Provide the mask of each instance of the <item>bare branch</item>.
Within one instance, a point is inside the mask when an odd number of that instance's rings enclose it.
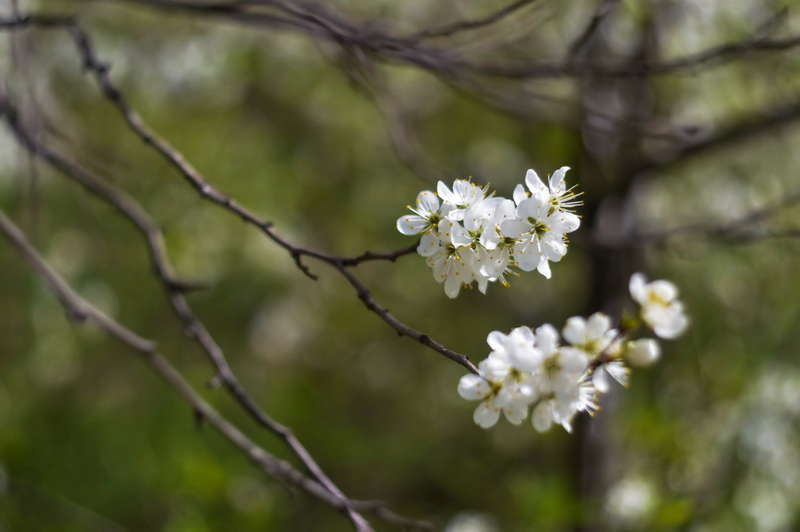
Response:
[[[763,239],[774,238],[794,238],[800,235],[800,229],[759,229],[758,225],[779,215],[785,210],[800,204],[800,189],[786,195],[782,198],[766,205],[752,210],[733,220],[723,223],[712,224],[707,222],[698,222],[658,231],[638,233],[630,235],[620,240],[614,240],[610,241],[602,240],[594,242],[601,247],[614,248],[622,248],[639,247],[651,245],[657,246],[662,245],[675,238],[687,235],[699,236],[705,238],[714,238],[729,243],[748,243]]]
[[[573,41],[569,47],[568,57],[571,61],[576,59],[581,53],[587,45],[597,33],[605,20],[611,13],[616,4],[618,4],[619,0],[600,0],[600,3],[584,29]]]
[[[77,294],[42,258],[29,242],[23,232],[0,210],[0,230],[17,249],[38,274],[46,280],[50,288],[73,319],[94,322],[103,330],[142,355],[144,360],[187,401],[198,414],[238,448],[267,474],[299,488],[345,514],[353,512],[347,499],[337,496],[319,483],[296,470],[288,463],[277,458],[260,447],[220,414],[199,395],[174,367],[157,351],[155,343],[140,336],[104,313]],[[373,529],[362,518],[355,528],[360,531],[369,531]]]
[[[124,192],[106,183],[80,166],[70,161],[33,139],[25,129],[12,106],[0,99],[0,112],[21,145],[33,155],[41,158],[67,177],[76,181],[101,200],[111,205],[143,234],[157,276],[164,286],[175,313],[185,326],[187,332],[207,354],[217,373],[217,378],[246,412],[262,426],[282,438],[318,482],[341,500],[349,500],[323,471],[308,451],[297,438],[291,429],[275,420],[260,409],[236,377],[222,349],[194,313],[182,292],[187,283],[175,280],[165,247],[162,232],[138,202]],[[354,521],[364,521],[356,513],[350,516]],[[369,257],[379,255],[368,252],[363,255]],[[398,515],[385,508],[389,515]]]
[[[800,46],[800,34],[771,40],[760,33],[753,37],[709,48],[699,52],[663,62],[628,64],[620,66],[598,65],[594,63],[568,60],[560,62],[538,62],[515,65],[477,62],[461,58],[444,48],[424,45],[418,39],[401,37],[349,22],[345,16],[329,7],[323,8],[317,4],[307,4],[302,8],[289,8],[287,3],[274,1],[223,3],[192,2],[183,0],[124,0],[156,8],[178,10],[234,22],[266,27],[283,27],[345,46],[358,48],[386,61],[411,64],[445,78],[461,73],[508,79],[546,79],[590,76],[612,78],[663,75],[739,58],[750,54],[782,51]],[[255,10],[251,7],[281,7],[288,17],[277,21],[261,9]]]
[[[83,60],[84,66],[93,76],[103,94],[120,113],[132,131],[147,145],[158,153],[205,199],[236,215],[245,222],[256,227],[270,239],[288,252],[302,272],[316,280],[316,277],[301,260],[306,256],[312,257],[331,266],[342,274],[354,288],[366,306],[375,312],[402,336],[407,336],[460,364],[471,372],[477,373],[477,369],[467,356],[448,349],[425,334],[412,328],[398,320],[374,301],[366,288],[347,268],[371,260],[395,260],[399,257],[414,252],[412,247],[389,253],[365,253],[355,257],[341,257],[293,245],[274,230],[272,223],[261,218],[209,184],[202,174],[192,166],[184,156],[145,124],[142,118],[129,104],[121,92],[112,82],[109,75],[109,66],[98,59],[88,34],[74,22],[70,21],[64,26],[72,37]],[[28,24],[37,25],[38,17],[24,17]]]
[[[800,119],[800,97],[797,100],[779,103],[770,108],[757,111],[731,125],[726,126],[718,132],[706,138],[685,144],[666,157],[640,165],[636,170],[639,173],[663,171],[718,149],[722,149],[741,142],[774,132],[779,129],[791,125]]]
[[[477,19],[460,21],[435,28],[432,28],[415,33],[409,36],[408,39],[415,41],[433,38],[448,37],[460,32],[482,28],[494,24],[498,22],[522,8],[536,1],[537,0],[518,0],[485,17]]]

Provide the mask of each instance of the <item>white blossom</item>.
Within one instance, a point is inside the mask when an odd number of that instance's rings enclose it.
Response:
[[[596,355],[601,353],[608,349],[612,342],[618,339],[619,334],[617,330],[611,327],[611,321],[610,317],[603,313],[599,312],[590,316],[588,320],[581,317],[572,317],[568,319],[562,333],[566,341],[590,355]]]
[[[496,424],[502,414],[512,424],[519,425],[530,414],[532,427],[541,433],[559,424],[570,433],[574,417],[581,412],[592,414],[598,409],[597,398],[609,390],[611,379],[627,387],[630,370],[626,363],[636,366],[647,366],[660,357],[660,343],[650,338],[628,340],[627,335],[632,332],[631,320],[624,320],[622,329],[613,327],[611,317],[598,311],[587,318],[576,316],[568,318],[562,330],[564,345],[558,330],[550,324],[544,324],[533,330],[527,326],[517,327],[508,332],[492,331],[486,336],[491,352],[478,366],[478,373],[462,376],[457,390],[463,398],[479,402],[473,416],[475,423],[485,429]],[[663,280],[647,284],[640,273],[631,280],[631,291],[642,304],[643,320],[651,316],[648,305],[670,307],[662,313],[675,312],[685,319],[674,285]],[[446,234],[449,221],[445,220],[440,223],[441,248],[474,253],[490,252],[474,242],[467,246],[456,248]],[[470,223],[470,237],[478,239],[478,230],[491,215],[477,216],[482,223]],[[521,200],[520,207],[540,193],[533,192],[530,197]],[[657,333],[665,324],[657,323]]]
[[[481,401],[474,411],[473,419],[476,424],[485,429],[489,428],[496,424],[502,411],[508,421],[518,426],[527,417],[529,400],[520,394],[520,380],[523,376],[500,358],[490,356],[479,364],[480,375],[470,374],[464,375],[459,381],[458,392],[461,397],[468,400],[477,400]]]
[[[548,197],[544,194],[535,194],[520,203],[517,207],[517,217],[503,222],[499,227],[504,237],[515,239],[514,256],[519,267],[524,271],[531,271],[535,269],[546,278],[550,278],[551,273],[548,261],[557,262],[567,253],[567,244],[565,235],[578,229],[580,221],[576,215],[551,209]]]
[[[514,192],[514,201],[487,193],[487,189],[465,180],[456,179],[451,188],[441,181],[437,183],[437,195],[430,191],[423,191],[419,194],[414,208],[409,207],[413,214],[400,217],[396,224],[399,231],[407,235],[421,235],[417,251],[432,269],[435,280],[442,284],[448,297],[458,297],[462,287],[475,285],[484,294],[489,284],[497,281],[508,287],[508,276],[517,268],[527,271],[537,270],[548,279],[551,275],[550,262],[558,262],[567,252],[566,234],[577,229],[581,220],[570,210],[581,203],[573,199],[578,195],[564,184],[564,175],[568,168],[563,166],[551,176],[548,187],[544,185],[533,170],[529,170],[525,179],[529,192],[521,184]]]
[[[529,327],[523,326],[514,329],[507,335],[497,331],[490,332],[486,341],[493,350],[490,355],[507,361],[508,364],[521,371],[535,372],[539,369],[543,361],[543,354],[534,347],[534,334]]]
[[[425,190],[419,193],[416,200],[416,208],[408,207],[414,214],[401,216],[396,223],[398,231],[406,235],[413,235],[434,229],[441,218],[440,213],[440,204],[439,200],[433,192]]]
[[[581,194],[575,191],[575,187],[566,188],[565,177],[570,168],[565,166],[556,170],[548,179],[548,185],[545,185],[534,169],[528,169],[525,178],[525,184],[528,190],[526,191],[522,185],[518,185],[515,189],[513,195],[514,201],[518,204],[532,195],[540,195],[548,198],[548,201],[552,209],[564,212],[570,212],[575,208],[581,205],[582,201],[575,199]]]
[[[419,253],[426,257],[426,262],[431,267],[435,281],[444,285],[445,294],[451,298],[457,297],[462,286],[471,284],[474,279],[471,266],[468,262],[470,252],[469,248],[456,249],[450,242],[448,225],[452,223],[444,219],[439,225],[445,231],[440,231],[430,237],[423,237],[419,247],[423,248]]]
[[[575,347],[583,351],[590,357],[595,357],[599,362],[591,372],[592,384],[599,393],[605,393],[610,389],[608,377],[612,378],[622,385],[627,387],[629,370],[622,361],[615,359],[621,353],[621,345],[619,332],[611,326],[611,319],[605,314],[598,312],[585,319],[581,317],[572,317],[568,319],[563,331],[564,338]]]
[[[634,273],[630,279],[629,288],[631,295],[641,306],[641,318],[660,338],[672,339],[681,335],[690,323],[684,311],[683,304],[677,299],[678,295],[677,287],[671,282],[664,280],[658,280],[647,283],[645,276],[640,273]]]
[[[613,359],[611,360],[602,362],[592,371],[592,383],[595,389],[601,393],[606,393],[610,390],[609,376],[623,386],[628,386],[630,370],[620,359]]]
[[[452,191],[443,181],[438,181],[437,186],[437,192],[439,196],[445,203],[448,207],[446,217],[452,221],[458,221],[462,220],[467,209],[484,198],[486,193],[478,186],[466,180],[458,179],[453,182]]]

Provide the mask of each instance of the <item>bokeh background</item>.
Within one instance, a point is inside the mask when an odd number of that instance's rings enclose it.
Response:
[[[470,290],[449,301],[418,255],[360,265],[355,271],[380,301],[402,320],[478,361],[488,353],[487,332],[563,320],[601,309],[618,312],[632,270],[675,281],[694,321],[684,338],[666,344],[659,364],[634,372],[630,388],[613,392],[602,412],[570,436],[558,428],[538,435],[528,423],[482,431],[471,420],[473,406],[455,394],[462,368],[395,332],[365,309],[342,277],[324,264],[307,260],[318,281],[303,276],[286,253],[230,214],[203,200],[129,130],[89,79],[64,32],[34,30],[0,35],[0,79],[41,139],[135,196],[162,225],[179,275],[211,285],[189,297],[198,315],[223,347],[242,382],[269,413],[291,427],[347,495],[378,500],[453,532],[599,530],[788,531],[800,528],[800,305],[800,245],[784,230],[798,227],[798,211],[782,203],[798,189],[799,137],[786,106],[799,99],[800,56],[791,49],[749,54],[668,74],[607,79],[589,75],[533,80],[444,79],[409,65],[371,62],[366,82],[335,44],[271,28],[248,27],[122,2],[21,2],[17,9],[77,13],[116,80],[149,123],[187,156],[212,183],[270,221],[292,242],[342,255],[398,249],[412,242],[395,230],[395,220],[421,189],[433,187],[437,178],[470,177],[508,196],[530,166],[544,175],[565,164],[585,192],[584,224],[549,282],[534,272],[514,279],[510,288],[493,285],[486,296]],[[329,508],[262,475],[209,427],[197,424],[189,407],[127,349],[91,326],[71,325],[57,301],[8,244],[0,242],[0,531],[220,530],[349,530],[348,522]],[[22,151],[5,128],[0,131],[0,207],[18,222],[55,268],[87,298],[158,345],[213,403],[274,454],[292,459],[282,443],[247,419],[221,390],[205,387],[213,374],[203,354],[183,332],[151,270],[140,236],[111,210]],[[567,56],[594,64],[624,65],[680,57],[725,43],[789,36],[800,30],[800,2],[774,0],[593,2],[541,0],[490,26],[431,43],[483,61],[561,62]],[[483,16],[502,6],[501,2],[408,2],[341,0],[332,5],[355,20],[403,34],[450,21]],[[685,150],[775,115],[786,119],[780,128],[768,125],[686,155]],[[711,230],[768,205],[781,205],[729,232]],[[575,41],[605,5],[600,27],[578,48]],[[667,238],[645,237],[684,227]]]

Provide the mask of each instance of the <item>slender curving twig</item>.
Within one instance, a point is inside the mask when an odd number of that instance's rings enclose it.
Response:
[[[411,35],[407,38],[413,41],[435,38],[448,37],[461,32],[473,30],[489,26],[498,22],[514,13],[520,9],[536,1],[537,0],[516,0],[510,4],[482,18],[470,20],[459,21],[438,27],[426,29]]]
[[[141,117],[130,105],[122,93],[112,82],[109,75],[109,66],[98,59],[89,36],[74,20],[62,17],[59,24],[53,24],[52,19],[45,19],[44,27],[58,27],[66,29],[72,38],[83,61],[84,67],[90,72],[100,88],[103,95],[114,105],[130,128],[143,142],[158,153],[205,199],[234,214],[247,223],[256,227],[267,237],[288,252],[299,269],[310,278],[317,279],[302,259],[307,256],[328,264],[345,277],[367,308],[374,312],[402,336],[407,336],[426,346],[459,364],[476,375],[479,371],[466,355],[454,351],[434,340],[428,335],[413,328],[400,321],[375,302],[366,286],[346,268],[373,260],[393,260],[413,252],[416,245],[393,252],[383,253],[366,252],[354,257],[341,257],[294,245],[277,233],[270,222],[260,217],[211,185],[199,171],[193,167],[183,155],[147,125]],[[39,18],[35,16],[22,17],[26,25],[38,25]]]
[[[291,429],[275,420],[258,407],[233,372],[222,349],[192,310],[183,292],[188,283],[175,280],[164,244],[163,236],[158,226],[138,202],[124,192],[110,185],[80,166],[74,163],[35,140],[20,122],[15,109],[0,97],[0,113],[22,146],[34,156],[42,159],[68,178],[76,181],[101,200],[109,204],[136,227],[146,240],[148,252],[157,277],[163,285],[174,311],[186,328],[187,333],[194,339],[206,353],[216,372],[218,382],[222,383],[242,408],[261,425],[282,438],[318,482],[335,495],[344,500],[349,500],[324,472],[309,452],[296,437]],[[387,515],[398,515],[387,508]],[[359,520],[358,515],[352,515],[353,520]]]
[[[24,257],[34,270],[44,278],[71,318],[77,322],[92,321],[107,333],[142,355],[143,359],[187,401],[198,414],[244,453],[267,474],[300,488],[345,514],[351,512],[349,501],[334,494],[317,481],[302,474],[286,462],[277,458],[257,445],[202,398],[164,356],[159,353],[154,342],[139,335],[107,315],[77,294],[62,277],[49,266],[29,242],[25,234],[0,210],[0,230]],[[363,520],[364,525],[356,528],[365,531],[373,529]]]

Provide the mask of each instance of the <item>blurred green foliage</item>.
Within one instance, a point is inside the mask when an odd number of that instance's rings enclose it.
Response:
[[[231,215],[204,201],[130,132],[88,79],[63,34],[39,31],[19,37],[32,54],[11,70],[9,41],[2,42],[4,73],[27,73],[7,80],[28,111],[38,102],[55,129],[51,136],[58,148],[136,196],[163,226],[172,257],[183,277],[212,283],[189,299],[259,404],[297,434],[343,491],[353,497],[385,500],[401,513],[430,519],[441,529],[471,511],[486,517],[477,530],[567,530],[579,522],[607,521],[617,530],[788,531],[800,526],[798,418],[800,411],[798,243],[784,239],[731,245],[689,233],[647,251],[648,275],[673,279],[681,289],[693,319],[690,334],[666,346],[661,363],[637,373],[612,410],[612,487],[604,500],[578,500],[574,486],[574,437],[557,430],[540,436],[527,424],[482,431],[471,422],[472,406],[458,398],[454,389],[463,369],[394,332],[364,308],[346,282],[321,263],[307,262],[319,281],[303,277],[288,255]],[[262,476],[222,438],[195,420],[187,405],[124,347],[90,327],[73,326],[41,283],[7,245],[0,244],[0,531],[162,530],[172,532],[227,530],[349,530],[348,522],[325,506]],[[393,224],[426,183],[396,160],[381,112],[338,70],[331,50],[302,36],[217,24],[110,3],[45,3],[44,8],[80,10],[113,74],[148,121],[188,157],[213,184],[273,222],[293,242],[343,255],[407,246]],[[0,206],[19,221],[49,260],[82,294],[143,335],[150,337],[211,401],[270,451],[292,460],[280,441],[253,425],[221,391],[204,387],[213,374],[201,351],[185,337],[152,273],[140,236],[111,210],[41,164],[33,167],[4,130],[0,135]],[[432,160],[509,194],[529,166],[546,173],[566,163],[589,195],[604,189],[600,177],[585,172],[582,132],[558,119],[518,120],[492,110],[408,66],[387,68],[389,89],[412,119],[416,140]],[[535,274],[522,275],[507,289],[494,285],[485,297],[473,291],[448,301],[419,256],[359,266],[356,272],[394,315],[476,360],[486,355],[485,334],[523,324],[555,323],[585,310],[588,298],[589,249],[576,244],[548,282]],[[638,193],[640,223],[654,229],[697,221],[725,221],[784,195],[797,184],[797,131],[790,130],[668,170]],[[715,126],[797,91],[797,56],[783,55],[657,79],[654,84],[666,122]],[[675,1],[688,15],[662,38],[663,53],[672,56],[745,36],[768,6],[789,5],[788,28],[800,26],[790,2],[731,1],[724,7]],[[549,58],[558,58],[565,41],[592,13],[588,2],[543,2],[522,19],[538,28],[523,44]],[[337,4],[366,16],[383,16],[410,30],[453,15],[438,3],[348,2]],[[650,8],[646,2],[626,2],[613,37],[622,42]],[[776,220],[785,226],[799,221],[796,209]],[[490,9],[461,2],[466,17]],[[567,98],[575,89],[547,81]]]

